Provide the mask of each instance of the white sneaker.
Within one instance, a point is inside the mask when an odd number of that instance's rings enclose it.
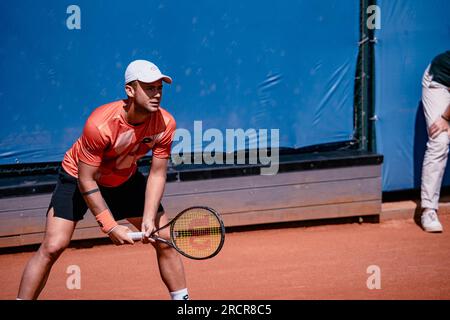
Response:
[[[442,232],[443,228],[440,222],[439,221],[436,211],[437,210],[429,209],[423,212],[421,218],[421,222],[423,229],[427,232]]]

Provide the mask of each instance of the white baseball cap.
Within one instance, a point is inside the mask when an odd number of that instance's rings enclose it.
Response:
[[[158,67],[154,64],[146,60],[135,60],[129,64],[125,72],[125,84],[135,80],[138,80],[142,82],[149,83],[154,82],[161,79],[167,83],[172,83],[171,77],[162,74]]]

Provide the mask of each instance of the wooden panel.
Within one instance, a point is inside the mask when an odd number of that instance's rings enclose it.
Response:
[[[370,179],[350,180],[346,180],[334,182],[324,182],[308,184],[293,185],[269,187],[254,189],[249,189],[225,191],[210,193],[200,193],[189,195],[175,195],[167,196],[163,204],[168,212],[177,212],[186,207],[197,205],[211,206],[223,214],[239,212],[292,207],[344,203],[357,201],[380,200],[381,194],[381,182],[380,178],[368,178]]]
[[[17,235],[4,237],[0,237],[0,248],[13,247],[28,245],[36,244],[40,244],[44,237],[44,232],[40,232],[36,233],[33,233]],[[91,227],[83,228],[77,228],[74,233],[72,240],[94,239],[101,238],[108,238],[96,225]],[[120,223],[127,226],[132,229],[134,227],[130,224],[126,223]]]
[[[286,222],[297,221],[302,221],[316,219],[335,218],[357,216],[375,215],[380,213],[381,205],[379,201],[366,201],[362,202],[357,202],[331,205],[291,208],[273,210],[251,211],[233,214],[229,214],[223,215],[224,223],[227,227]],[[41,243],[45,232],[41,232],[1,237],[0,238],[0,248],[20,246]],[[107,238],[99,229],[97,225],[89,227],[77,228],[74,233],[73,240],[88,239]],[[133,228],[129,223],[120,223],[131,228]]]
[[[168,196],[182,194],[192,194],[206,192],[226,191],[240,189],[266,187],[270,187],[279,185],[306,184],[321,182],[328,182],[346,180],[355,180],[365,178],[373,178],[380,177],[381,173],[381,166],[362,166],[360,167],[355,167],[332,169],[314,170],[284,173],[271,176],[252,176],[236,177],[215,179],[194,181],[182,182],[173,182],[167,184],[165,194]]]
[[[283,222],[300,221],[333,218],[340,218],[356,216],[376,215],[380,213],[381,205],[379,201],[376,200],[372,201],[368,201],[337,204],[332,204],[320,206],[301,207],[256,211],[251,211],[234,214],[227,214],[223,216],[224,223],[227,227],[259,224],[263,224]]]
[[[0,214],[0,237],[7,236],[43,232],[45,229],[46,218],[45,211],[39,210],[31,210],[24,212],[14,212]],[[98,225],[92,213],[88,210],[83,220],[78,223],[76,229],[80,229],[92,227],[99,229]],[[120,224],[128,223],[125,220],[121,220]]]
[[[276,209],[253,211],[248,211],[231,214],[223,214],[224,222],[226,226],[239,226],[256,224],[260,224],[318,219],[334,218],[380,214],[381,210],[381,204],[379,200],[313,206],[299,207],[292,207]],[[15,233],[7,232],[0,237],[0,247],[5,247],[10,246],[12,238],[15,238],[14,243],[21,245],[31,243],[38,243],[42,240],[42,236],[44,231],[45,217],[36,216],[36,225],[31,232],[26,229],[33,226],[21,222],[25,229],[20,233]],[[98,233],[98,237],[104,236],[99,229],[93,217],[87,216],[84,223],[77,226],[73,239],[96,238],[92,236],[94,230]],[[125,221],[121,221],[121,224],[132,226]],[[91,230],[87,234],[85,230]]]
[[[168,183],[163,203],[170,218],[186,207],[196,205],[205,205],[213,207],[222,213],[226,226],[236,226],[306,220],[381,214],[381,165],[333,169],[312,170],[284,173],[273,176],[251,176]],[[52,194],[0,199],[0,247],[4,247],[40,243],[45,229],[45,214]],[[88,210],[83,221],[78,223],[73,239],[81,239],[105,237],[100,231],[93,215]],[[127,224],[124,219],[120,224]]]
[[[294,207],[355,202],[380,199],[381,191],[381,183],[380,178],[370,178],[355,180],[347,180],[306,184],[286,185],[214,192],[206,192],[189,195],[168,195],[163,199],[163,203],[170,217],[187,207],[197,205],[211,206],[223,214]],[[45,229],[45,208],[41,208],[22,211],[9,211],[0,213],[0,236],[40,232]],[[78,223],[78,227],[83,228],[97,225],[92,214],[87,212],[84,219]]]
[[[265,187],[277,185],[300,184],[306,184],[316,182],[320,182],[344,180],[377,177],[381,176],[381,166],[359,166],[353,167],[332,169],[312,170],[286,173],[282,173],[272,176],[249,176],[182,182],[173,182],[167,183],[166,188],[165,195],[168,196],[180,194],[193,194],[203,192],[209,192],[235,190],[238,188],[248,188]],[[47,209],[52,194],[43,194],[32,196],[4,198],[0,200],[0,212],[42,208]]]
[[[0,199],[0,213],[4,212],[25,210],[34,209],[38,208],[46,210],[49,204],[51,198],[51,194],[41,194],[39,195],[19,197],[4,198]]]

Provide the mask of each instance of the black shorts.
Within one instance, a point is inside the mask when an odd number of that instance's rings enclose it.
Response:
[[[100,191],[109,209],[116,220],[135,217],[142,217],[143,215],[145,200],[146,180],[141,172],[137,171],[129,180],[116,187],[109,187],[99,186]],[[88,207],[81,194],[78,187],[77,179],[70,175],[62,168],[59,171],[57,184],[52,196],[48,210],[52,207],[54,208],[54,216],[73,221],[79,221],[83,219],[84,215],[87,211]],[[160,203],[158,213],[165,211]]]

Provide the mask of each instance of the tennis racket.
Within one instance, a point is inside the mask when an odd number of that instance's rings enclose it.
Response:
[[[150,237],[171,246],[181,254],[192,259],[201,260],[211,258],[218,254],[224,244],[225,236],[225,227],[219,213],[208,207],[198,206],[188,208],[179,213],[175,218],[165,225],[152,232]],[[154,235],[157,232],[170,226],[170,241]],[[132,232],[127,234],[135,241],[143,240],[144,232]]]

